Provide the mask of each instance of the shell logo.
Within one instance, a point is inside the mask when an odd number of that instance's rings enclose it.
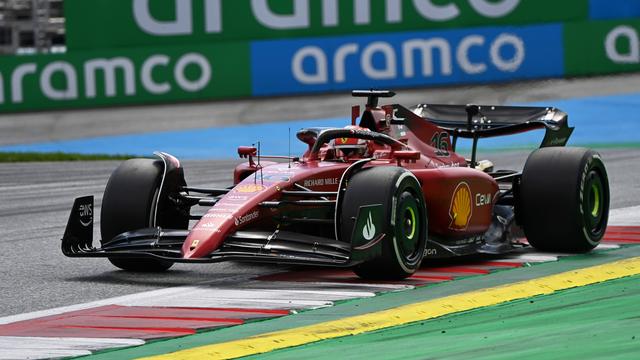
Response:
[[[449,228],[453,230],[466,230],[469,224],[472,214],[472,198],[469,185],[465,182],[461,182],[457,186],[453,194],[450,207],[449,214],[451,221]]]
[[[245,185],[240,185],[235,188],[235,191],[241,193],[253,193],[261,191],[265,189],[265,186],[264,186],[260,184],[247,184]]]

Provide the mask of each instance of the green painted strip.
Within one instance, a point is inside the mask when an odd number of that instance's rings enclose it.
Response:
[[[347,357],[351,359],[370,359],[374,358],[395,359],[399,358],[408,359],[442,358],[453,359],[538,359],[542,358],[579,359],[589,358],[628,359],[640,357],[640,277],[635,276],[567,290],[552,294],[447,316],[436,319],[364,334],[340,338],[249,357],[242,359],[335,359]]]
[[[409,291],[383,294],[373,298],[348,301],[340,303],[333,307],[302,312],[298,314],[271,320],[262,321],[198,334],[181,338],[155,342],[139,347],[109,351],[90,356],[93,359],[130,359],[168,353],[190,348],[235,340],[270,332],[300,327],[362,314],[378,311],[413,303],[465,292],[527,280],[555,274],[562,272],[606,263],[632,257],[640,256],[640,246],[628,246],[615,250],[565,258],[560,261],[538,264],[534,266],[501,271],[482,276],[476,276],[419,288]]]
[[[85,154],[73,153],[55,152],[51,153],[43,152],[0,152],[0,163],[7,162],[31,162],[54,161],[84,161],[107,160],[127,160],[136,157],[135,155],[121,154]]]

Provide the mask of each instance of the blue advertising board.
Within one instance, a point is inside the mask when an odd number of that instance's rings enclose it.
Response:
[[[640,0],[590,0],[589,7],[589,13],[590,19],[597,20],[609,20],[618,19],[635,18],[640,17]]]
[[[436,31],[406,32],[353,36],[325,37],[289,40],[259,41],[251,43],[252,86],[254,95],[294,94],[341,90],[356,88],[379,88],[458,84],[507,81],[536,78],[561,77],[564,73],[562,25],[558,24],[515,27],[490,27]]]

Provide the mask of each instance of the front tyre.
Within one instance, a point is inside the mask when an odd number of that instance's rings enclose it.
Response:
[[[104,193],[101,210],[101,225],[102,244],[125,232],[140,229],[156,226],[155,221],[155,210],[158,199],[163,168],[163,162],[159,160],[145,159],[131,159],[124,162],[114,171],[109,179]],[[167,270],[172,266],[174,262],[157,259],[141,258],[115,258],[109,257],[109,261],[117,267],[124,270],[140,272],[159,272]]]
[[[604,235],[608,222],[610,194],[606,169],[598,153],[584,148],[573,148],[551,147],[537,150],[530,154],[523,171],[520,187],[519,217],[529,243],[537,249],[544,251],[579,253],[588,252],[597,246]]]
[[[411,275],[420,267],[426,246],[427,236],[427,216],[424,198],[419,182],[412,173],[404,169],[396,167],[373,167],[358,172],[350,180],[342,201],[341,221],[340,226],[341,238],[350,242],[366,229],[356,227],[356,218],[363,207],[380,204],[380,223],[372,224],[372,229],[378,227],[375,234],[383,235],[380,255],[355,266],[353,270],[359,277],[367,279],[402,279]]]

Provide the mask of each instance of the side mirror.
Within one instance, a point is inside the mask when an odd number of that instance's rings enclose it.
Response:
[[[421,155],[422,154],[418,151],[412,150],[406,150],[402,151],[395,151],[393,155],[398,161],[398,165],[399,167],[402,161],[411,162],[415,162],[420,159]]]
[[[257,152],[257,148],[256,147],[248,146],[239,146],[238,149],[238,153],[241,158],[244,158],[256,156]]]
[[[238,149],[238,153],[241,159],[242,158],[248,158],[249,163],[250,167],[254,167],[255,165],[254,160],[253,162],[253,157],[257,155],[257,148],[252,146],[239,146]]]

